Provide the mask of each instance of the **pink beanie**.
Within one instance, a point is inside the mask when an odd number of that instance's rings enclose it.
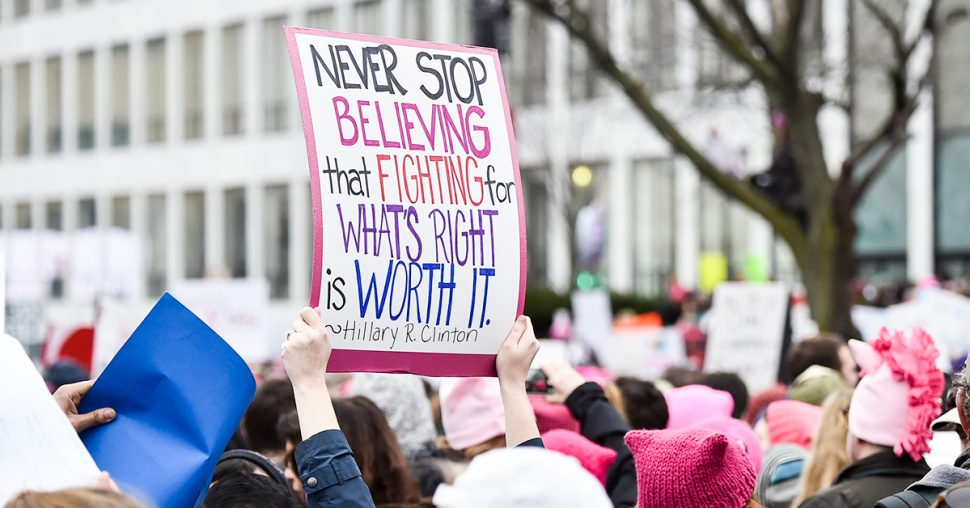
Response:
[[[720,433],[700,428],[670,430],[640,430],[627,433],[625,440],[634,457],[637,474],[639,507],[709,508],[715,506],[727,508],[743,508],[754,494],[757,476],[746,453],[736,441]]]
[[[767,408],[765,419],[771,445],[783,444],[787,443],[797,445],[807,450],[810,448],[812,440],[820,421],[823,411],[821,407],[795,400],[782,400],[771,403]]]
[[[578,433],[561,429],[554,429],[542,434],[542,438],[545,448],[576,458],[584,468],[599,480],[601,484],[605,484],[608,471],[616,459],[617,452],[613,450],[594,443]]]
[[[555,429],[562,429],[575,432],[580,432],[580,425],[565,405],[550,403],[542,395],[530,395],[529,400],[535,413],[537,426],[540,433]]]
[[[853,436],[873,444],[892,447],[897,457],[907,453],[917,462],[930,449],[928,442],[932,438],[931,423],[941,412],[940,399],[944,386],[944,375],[936,365],[938,351],[931,337],[920,328],[915,328],[908,338],[901,331],[890,332],[883,328],[878,338],[869,344],[852,339],[849,344],[856,361],[862,369],[862,377],[853,394],[848,416],[849,431]]]
[[[743,448],[751,463],[756,473],[760,471],[763,460],[763,452],[759,438],[750,425],[741,420],[735,419],[728,416],[715,416],[692,425],[690,426],[694,428],[700,428],[723,434],[732,439]]]
[[[451,447],[457,450],[463,450],[490,440],[505,433],[505,423],[504,412],[499,385],[497,378],[463,378],[443,380],[439,391],[442,423],[446,438]]]
[[[684,428],[703,420],[709,419],[715,416],[722,416],[730,418],[732,414],[734,403],[733,399],[729,393],[702,385],[689,385],[668,390],[663,394],[667,403],[669,416],[667,428],[672,429]]]

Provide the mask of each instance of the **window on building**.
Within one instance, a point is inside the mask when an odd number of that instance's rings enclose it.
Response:
[[[431,38],[431,22],[433,18],[429,0],[405,0],[403,6],[403,31],[404,37],[421,40],[426,40]]]
[[[225,264],[231,277],[237,278],[246,277],[247,273],[246,267],[247,259],[247,234],[246,193],[244,188],[225,189],[223,202],[224,210],[224,242]]]
[[[700,213],[701,253],[713,253],[722,255],[730,261],[729,257],[731,249],[731,219],[728,199],[716,188],[706,181],[702,181],[700,189]]]
[[[289,189],[287,185],[272,185],[265,188],[264,193],[263,236],[265,248],[265,272],[270,285],[270,293],[272,298],[287,298],[289,294],[289,263],[290,241],[289,228],[290,224],[289,209]]]
[[[30,14],[31,0],[14,0],[14,17],[24,17]]]
[[[5,101],[0,100],[0,158],[4,155],[4,150],[3,148],[5,144],[4,139],[7,134],[4,130],[3,124],[5,123],[2,120],[5,116],[6,111],[3,102]],[[4,80],[3,78],[5,69],[0,66],[0,97],[2,99],[4,91],[3,84]]]
[[[288,126],[288,99],[293,88],[290,80],[289,61],[282,31],[282,26],[286,24],[286,16],[275,16],[263,19],[262,30],[263,66],[262,79],[264,116],[263,127],[266,132],[285,131]]]
[[[94,76],[94,51],[88,50],[79,53],[77,62],[78,74],[78,98],[77,102],[78,122],[77,142],[79,150],[91,150],[95,144],[95,99]]]
[[[60,152],[62,145],[62,65],[60,57],[55,56],[47,59],[46,64],[46,123],[45,127],[46,137],[46,149],[48,153]]]
[[[48,11],[54,11],[59,10],[62,6],[63,0],[45,0],[45,9]]]
[[[674,89],[677,85],[678,37],[677,0],[652,0],[645,2],[635,2],[631,4],[632,12],[628,19],[628,30],[631,47],[631,66],[636,76],[643,80],[651,91],[664,91]]]
[[[513,55],[529,55],[520,62],[516,89],[522,105],[527,106],[545,103],[546,93],[546,72],[547,22],[542,15],[529,8],[526,12],[525,21],[520,25],[514,25],[523,27],[514,31],[512,45],[513,43]]]
[[[244,132],[243,84],[243,63],[242,59],[243,27],[241,23],[224,27],[222,31],[222,57],[221,61],[222,105],[223,134],[228,136],[239,135]]]
[[[526,230],[532,233],[527,236],[527,244],[528,278],[530,283],[543,285],[548,283],[548,242],[547,238],[549,211],[549,181],[550,175],[548,167],[537,167],[535,168],[523,168],[521,172],[522,176],[524,205],[526,210]]]
[[[674,271],[676,206],[675,197],[675,173],[673,161],[669,159],[638,160],[634,165],[631,195],[633,206],[633,218],[634,282],[634,289],[638,294],[653,295],[663,295]]]
[[[50,201],[45,204],[45,227],[47,230],[58,231],[63,231],[63,204],[59,201]]]
[[[166,133],[166,46],[164,37],[148,40],[146,47],[146,73],[145,90],[147,119],[146,130],[146,138],[149,143],[165,141]]]
[[[746,73],[742,65],[733,59],[717,42],[702,22],[698,21],[698,28],[695,32],[695,39],[698,70],[697,74],[698,86],[722,87],[739,83],[745,79]],[[725,16],[724,8],[717,3],[712,3],[709,8],[720,18],[725,19],[729,25],[735,25],[734,20]]]
[[[204,49],[204,35],[202,30],[186,32],[183,43],[184,85],[183,91],[184,117],[184,135],[186,139],[198,139],[204,136],[204,73],[203,69]]]
[[[192,191],[184,194],[184,210],[183,249],[185,274],[185,278],[202,278],[205,274],[205,196],[203,191]]]
[[[16,96],[15,105],[15,119],[16,123],[15,144],[15,150],[17,155],[24,156],[30,154],[31,142],[31,124],[30,111],[31,97],[30,74],[30,62],[22,62],[17,64],[14,71],[15,77],[15,92]]]
[[[570,38],[569,69],[569,79],[570,99],[578,101],[593,99],[602,92],[603,83],[599,71],[582,42]],[[595,33],[605,41],[609,41],[608,22],[608,12],[609,2],[593,0],[576,0],[577,7],[587,13]]]
[[[162,194],[152,194],[147,197],[146,216],[146,234],[144,238],[146,243],[147,289],[149,295],[156,296],[162,294],[166,286],[167,268],[167,219],[166,196]]]
[[[383,27],[382,4],[381,0],[361,0],[353,3],[353,32],[377,35],[383,34]]]
[[[15,214],[15,229],[29,229],[32,227],[31,214],[31,207],[30,203],[25,202],[23,203],[17,203],[14,208]]]
[[[111,226],[117,228],[128,230],[131,230],[130,211],[130,198],[127,196],[114,196],[111,201]]]
[[[97,214],[96,201],[92,196],[88,198],[83,198],[78,201],[78,220],[77,225],[78,229],[95,227],[97,223]]]
[[[334,29],[336,26],[335,15],[335,11],[333,7],[321,7],[319,8],[315,8],[308,11],[306,17],[308,27],[327,29]]]
[[[110,90],[111,102],[111,146],[125,146],[129,144],[130,128],[129,52],[128,44],[121,44],[113,47],[111,51],[111,86]]]

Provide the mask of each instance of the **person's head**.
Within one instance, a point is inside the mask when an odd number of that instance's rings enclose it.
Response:
[[[497,447],[504,447],[505,422],[504,407],[502,403],[500,389],[497,378],[465,378],[444,380],[439,391],[443,425],[447,442],[451,448],[464,452],[469,458]]]
[[[287,485],[283,472],[279,467],[266,457],[256,452],[249,450],[232,450],[223,453],[218,462],[210,483],[215,483],[226,477],[239,474],[251,474],[265,476],[282,485]]]
[[[298,504],[290,491],[282,485],[266,476],[254,474],[244,474],[234,473],[225,476],[210,486],[202,503],[203,508],[298,508]]]
[[[50,492],[24,491],[8,501],[3,508],[136,508],[140,508],[139,503],[124,495],[113,491],[90,488],[73,488]]]
[[[801,476],[807,457],[806,451],[800,447],[788,444],[782,444],[771,448],[766,452],[763,466],[757,477],[756,496],[766,508],[789,508],[797,495],[801,481]]]
[[[605,486],[607,474],[617,457],[617,452],[612,449],[601,446],[591,441],[579,433],[562,429],[554,429],[542,434],[542,440],[545,448],[549,450],[554,451],[573,457],[579,461],[583,468],[595,476]]]
[[[799,506],[801,502],[831,485],[840,471],[850,463],[846,442],[848,430],[848,412],[853,393],[853,389],[844,389],[830,395],[822,405],[822,415],[813,439],[808,462],[803,473],[801,491],[792,506]]]
[[[621,394],[622,412],[626,417],[631,429],[636,430],[644,429],[649,430],[666,428],[669,420],[669,414],[666,400],[662,392],[655,387],[652,382],[632,377],[619,377],[614,382]]]
[[[684,508],[705,508],[713,506],[740,508],[747,506],[753,496],[756,483],[756,472],[747,453],[738,442],[722,433],[700,428],[630,431],[624,440],[634,456],[637,477],[639,507],[674,506]]]
[[[286,447],[284,475],[295,495],[302,504],[305,504],[305,495],[302,482],[299,477],[298,470],[298,466],[295,457],[295,448],[302,440],[302,436],[298,416],[296,411],[292,411],[281,416],[277,426],[278,435],[285,441]]]
[[[672,429],[684,428],[714,417],[723,417],[730,418],[733,413],[733,399],[729,393],[702,385],[689,385],[670,389],[664,393],[669,415],[667,428]]]
[[[715,389],[724,391],[730,394],[734,402],[734,406],[732,414],[732,418],[740,418],[744,413],[748,405],[748,393],[746,385],[743,381],[737,374],[730,372],[717,372],[705,374],[698,383]]]
[[[796,378],[789,389],[788,395],[790,399],[796,400],[819,406],[833,393],[842,390],[848,386],[840,372],[831,368],[818,365],[812,365]]]
[[[786,368],[791,380],[795,380],[807,369],[813,365],[819,365],[840,372],[848,386],[854,386],[858,380],[857,366],[843,338],[836,334],[826,333],[812,338],[803,340],[793,344],[786,360]]]
[[[435,440],[436,432],[432,410],[424,385],[419,377],[405,374],[360,373],[354,375],[349,394],[364,396],[374,403],[383,412],[403,451],[407,454],[412,454],[426,447]]]
[[[765,416],[766,429],[771,445],[791,444],[796,445],[804,449],[809,449],[821,419],[823,410],[817,406],[794,400],[781,400],[768,405]]]
[[[960,424],[964,432],[964,436],[970,435],[970,396],[967,395],[970,390],[970,370],[965,366],[962,371],[953,378],[953,385],[956,390],[956,403],[955,408],[959,417]]]
[[[294,394],[290,381],[285,379],[271,379],[263,382],[257,390],[251,403],[244,416],[244,426],[246,434],[252,449],[275,460],[281,459],[285,449],[285,442],[279,435],[277,431],[277,425],[281,415],[296,409]]]
[[[90,374],[76,362],[70,359],[62,359],[50,365],[46,370],[43,377],[48,386],[49,390],[52,392],[64,385],[90,380]]]
[[[333,406],[340,426],[346,436],[362,474],[363,479],[370,489],[375,504],[417,502],[421,495],[408,467],[407,460],[398,443],[395,435],[381,410],[367,398],[360,396],[334,400]]]
[[[931,337],[917,327],[909,335],[884,329],[872,344],[854,340],[849,342],[854,356],[865,373],[854,392],[848,415],[849,433],[848,443],[850,456],[855,462],[877,452],[882,448],[891,448],[898,457],[906,456],[918,462],[929,449],[929,442],[932,437],[930,422],[941,414],[940,400],[944,387],[944,376],[935,363],[939,354]]]
[[[667,381],[674,387],[680,387],[697,383],[701,376],[700,372],[693,368],[685,366],[671,366],[666,369],[661,376],[661,378]]]
[[[444,484],[439,486],[433,498],[433,504],[439,508],[487,508],[499,506],[517,508],[547,508],[567,506],[582,506],[586,508],[606,508],[613,506],[602,485],[574,459],[554,451],[533,447],[518,447],[514,448],[492,450],[476,457],[452,485]]]

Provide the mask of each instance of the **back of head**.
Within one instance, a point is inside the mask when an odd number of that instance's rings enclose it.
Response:
[[[794,445],[783,444],[770,448],[765,455],[764,465],[757,478],[756,497],[766,508],[789,508],[797,495],[800,487],[802,473],[807,455],[804,449]]]
[[[139,508],[139,504],[133,500],[119,493],[107,490],[88,488],[74,488],[51,492],[44,492],[26,491],[19,494],[7,502],[4,508]]]
[[[725,417],[730,418],[733,412],[733,399],[729,393],[702,385],[689,385],[668,390],[663,394],[667,404],[669,417],[667,428],[674,429],[684,428],[713,417]]]
[[[835,335],[831,334],[823,334],[812,338],[803,340],[793,344],[786,359],[786,367],[790,380],[794,380],[799,376],[809,367],[813,365],[820,365],[840,372],[841,367],[841,361],[838,353],[840,348],[845,346],[845,342]]]
[[[334,409],[340,426],[347,438],[361,471],[364,480],[370,489],[375,503],[391,503],[414,502],[419,500],[420,494],[409,470],[407,460],[398,443],[395,435],[381,410],[372,402],[365,397],[356,396],[344,399],[334,400]]]
[[[285,448],[285,443],[277,431],[277,424],[281,415],[293,411],[296,407],[293,389],[288,379],[271,379],[263,382],[257,390],[251,403],[244,416],[244,425],[248,439],[253,450],[265,454],[281,453]]]
[[[403,451],[408,455],[421,450],[434,441],[436,433],[432,410],[423,382],[420,377],[404,374],[359,373],[354,375],[350,390],[352,395],[360,395],[369,399],[383,412]]]
[[[612,466],[617,456],[617,452],[612,449],[601,446],[591,441],[579,433],[561,429],[554,429],[542,434],[542,440],[546,449],[558,452],[577,459],[584,469],[594,475],[600,483],[605,485],[608,471]]]
[[[847,387],[842,374],[837,370],[819,365],[813,365],[808,368],[793,381],[789,391],[789,398],[819,406],[825,401],[828,396]]]
[[[669,419],[669,414],[666,400],[662,392],[654,386],[651,382],[632,377],[621,377],[616,379],[615,383],[621,394],[623,409],[631,429],[666,429]]]
[[[780,400],[769,405],[766,411],[765,420],[771,445],[788,444],[793,444],[806,449],[810,448],[812,440],[818,427],[823,411],[820,407],[795,400]]]
[[[817,430],[814,436],[808,461],[803,472],[801,492],[791,505],[797,506],[803,501],[831,485],[840,471],[850,463],[846,445],[848,426],[847,416],[853,389],[844,389],[829,396],[822,406],[822,413]]]
[[[464,473],[459,476],[453,485],[442,484],[433,497],[433,504],[440,508],[487,508],[496,507],[521,508],[557,508],[567,506],[581,506],[585,508],[608,508],[612,504],[602,485],[574,459],[553,451],[532,447],[520,447],[489,451],[475,458]]]
[[[674,387],[681,387],[697,383],[701,376],[700,372],[693,368],[681,366],[673,366],[666,369],[661,376],[662,379],[667,381]]]
[[[699,428],[651,431],[646,430],[629,432],[626,436],[626,442],[634,456],[637,474],[639,507],[676,506],[680,508],[706,508],[716,506],[728,508],[741,508],[747,505],[754,492],[756,481],[756,473],[746,452],[736,441],[721,433]]]
[[[464,378],[444,380],[439,391],[442,419],[446,439],[451,447],[457,450],[465,450],[505,435],[505,420],[499,385],[496,378]]]
[[[747,408],[749,400],[749,396],[747,388],[744,382],[736,373],[728,372],[717,372],[705,374],[698,383],[715,389],[724,391],[730,394],[734,402],[734,406],[732,414],[732,418],[741,418]]]
[[[203,501],[203,508],[298,508],[298,504],[291,491],[268,477],[255,474],[229,474],[211,485]]]

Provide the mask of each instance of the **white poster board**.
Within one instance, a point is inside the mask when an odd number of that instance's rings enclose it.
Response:
[[[573,335],[593,350],[601,362],[609,354],[607,344],[613,328],[613,318],[609,293],[605,289],[597,288],[597,289],[574,291],[571,296],[573,319]]]
[[[268,329],[267,310],[269,303],[269,285],[264,279],[200,279],[181,281],[169,292],[200,318],[227,342],[242,358],[251,363],[265,362],[279,357],[279,345],[283,342],[285,330],[281,330],[274,334]]]
[[[728,282],[718,286],[714,293],[708,332],[704,369],[708,372],[724,371],[737,373],[745,382],[751,394],[769,387],[776,382],[784,343],[785,328],[789,306],[789,293],[783,283],[756,283]]]

